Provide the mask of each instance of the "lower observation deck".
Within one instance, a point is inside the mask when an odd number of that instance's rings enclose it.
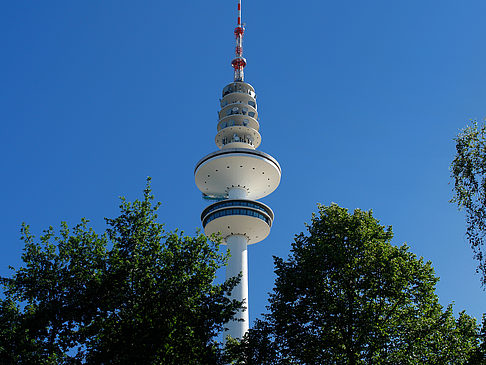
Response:
[[[237,199],[232,200],[224,200],[211,205],[202,212],[201,218],[205,233],[208,236],[212,234],[219,233],[225,238],[232,235],[243,235],[247,237],[249,244],[260,242],[268,236],[273,222],[274,215],[272,210],[263,203],[249,200]]]
[[[222,150],[214,152],[206,156],[197,163],[195,170],[195,178],[196,184],[202,193],[209,196],[220,197],[227,197],[228,191],[232,188],[239,187],[246,190],[247,198],[252,200],[256,200],[268,195],[274,191],[280,183],[281,173],[281,169],[278,163],[272,156],[260,151],[243,148],[227,148]]]

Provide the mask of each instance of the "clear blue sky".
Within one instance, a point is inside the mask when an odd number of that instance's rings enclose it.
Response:
[[[349,209],[372,209],[383,225],[393,225],[395,245],[407,242],[414,253],[431,261],[441,279],[437,291],[444,306],[454,300],[456,309],[480,317],[485,310],[486,293],[481,289],[471,252],[464,238],[464,215],[448,202],[451,197],[449,164],[454,154],[453,136],[471,119],[483,119],[486,114],[485,26],[486,1],[482,0],[402,1],[279,1],[244,0],[246,80],[257,89],[263,143],[259,149],[276,157],[283,168],[281,186],[263,201],[274,209],[276,219],[269,239],[250,247],[249,255],[251,319],[263,311],[274,280],[272,255],[287,256],[294,234],[301,232],[318,204],[335,202]],[[8,265],[19,266],[22,246],[18,234],[21,222],[29,222],[34,233],[65,220],[72,226],[86,216],[99,231],[104,228],[103,217],[117,216],[119,195],[134,199],[141,196],[146,176],[152,176],[155,197],[163,203],[159,216],[169,229],[179,227],[192,236],[200,225],[199,214],[206,205],[194,183],[193,168],[200,158],[216,149],[214,142],[221,89],[232,80],[231,60],[233,55],[236,0],[194,1],[15,1],[4,1],[0,7],[0,81],[1,191],[2,199],[0,274],[9,274]]]

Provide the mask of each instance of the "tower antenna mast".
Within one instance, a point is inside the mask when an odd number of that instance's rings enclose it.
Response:
[[[246,60],[243,56],[243,39],[245,28],[241,21],[241,0],[238,0],[238,12],[237,25],[234,31],[235,36],[236,40],[235,57],[232,61],[232,66],[234,69],[234,82],[244,82],[244,70],[243,70],[246,65]]]

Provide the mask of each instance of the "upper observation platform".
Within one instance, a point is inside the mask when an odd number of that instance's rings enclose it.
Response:
[[[266,196],[273,192],[279,186],[281,175],[281,168],[277,161],[271,156],[261,151],[244,148],[228,148],[208,154],[197,163],[195,170],[195,178],[196,184],[200,191],[207,196],[221,198],[226,198],[231,188],[239,187],[246,190],[247,198],[256,200]]]

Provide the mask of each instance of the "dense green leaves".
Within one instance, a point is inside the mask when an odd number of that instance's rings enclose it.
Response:
[[[288,259],[275,258],[276,284],[270,295],[269,313],[250,332],[240,348],[234,347],[243,362],[255,364],[464,364],[477,345],[476,321],[462,312],[456,321],[450,308],[442,309],[434,292],[437,281],[430,263],[416,257],[405,245],[398,247],[391,245],[392,229],[381,226],[371,213],[357,210],[352,214],[336,205],[327,207],[319,205],[319,213],[313,216],[307,234],[297,234]]]
[[[473,250],[474,256],[478,261],[478,270],[482,275],[481,282],[486,285],[486,259],[484,251],[484,237],[486,233],[486,125],[479,126],[476,121],[460,132],[455,139],[456,145],[456,154],[451,165],[451,175],[454,181],[454,196],[451,201],[457,204],[459,208],[464,208],[466,215],[466,236]]]
[[[224,350],[217,337],[242,304],[227,298],[238,279],[234,278],[220,285],[212,284],[217,270],[226,263],[226,256],[218,254],[218,242],[209,241],[202,235],[189,237],[177,232],[166,232],[157,220],[158,205],[153,205],[148,186],[141,201],[129,202],[122,200],[119,217],[106,220],[108,227],[102,235],[95,233],[86,220],[71,229],[64,223],[57,234],[51,226],[37,241],[24,224],[21,231],[24,242],[23,266],[15,270],[11,278],[2,278],[4,295],[0,302],[0,364],[210,364],[236,363],[247,364],[484,364],[485,325],[479,334],[475,320],[464,313],[455,318],[451,306],[442,308],[435,294],[436,278],[431,264],[412,254],[407,246],[396,247],[391,244],[392,230],[380,225],[370,212],[356,211],[352,214],[336,205],[320,206],[305,234],[296,235],[288,259],[275,258],[276,283],[269,300],[268,312],[240,342],[231,339]]]
[[[218,253],[218,243],[209,241],[203,235],[188,237],[176,232],[166,232],[157,220],[157,205],[152,205],[149,186],[142,201],[129,202],[122,200],[120,217],[106,220],[108,228],[102,236],[90,229],[86,220],[72,229],[63,224],[58,235],[50,227],[38,241],[30,234],[27,225],[22,228],[25,245],[23,256],[24,265],[15,271],[12,278],[3,278],[6,298],[0,304],[1,317],[0,330],[0,359],[3,364],[73,364],[80,363],[103,364],[216,364],[222,362],[222,350],[217,338],[225,323],[231,319],[241,303],[229,300],[227,295],[235,284],[235,279],[216,286],[213,282],[217,269],[226,263],[226,258]]]

